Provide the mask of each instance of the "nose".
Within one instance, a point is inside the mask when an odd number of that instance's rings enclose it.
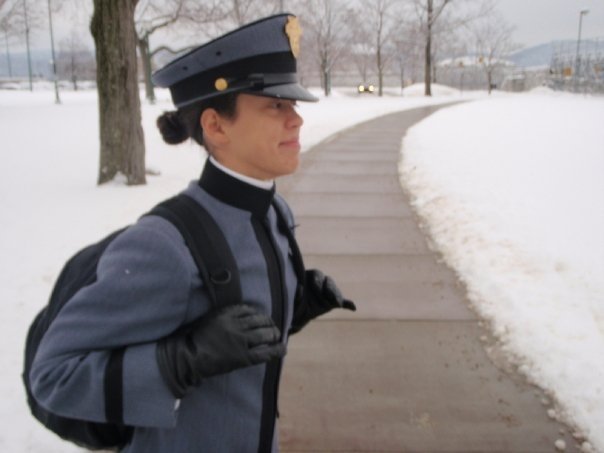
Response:
[[[290,114],[289,116],[287,125],[291,128],[300,128],[304,122],[303,118],[302,117],[298,112],[296,109],[295,105],[292,104],[290,107]]]

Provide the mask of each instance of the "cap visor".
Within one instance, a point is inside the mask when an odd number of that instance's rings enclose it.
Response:
[[[297,83],[292,83],[288,84],[283,84],[264,87],[260,90],[255,90],[245,91],[251,94],[262,96],[272,97],[295,100],[310,102],[316,102],[320,99],[313,95],[306,89]]]

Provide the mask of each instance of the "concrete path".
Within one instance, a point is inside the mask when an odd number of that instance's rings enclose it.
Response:
[[[299,224],[297,233],[308,269],[316,267],[333,276],[345,294],[356,302],[359,311],[353,314],[338,311],[312,323],[291,339],[280,394],[280,435],[283,452],[554,452],[556,439],[565,439],[568,451],[577,451],[571,435],[558,423],[548,417],[545,397],[511,371],[494,365],[485,352],[486,333],[466,302],[464,291],[453,274],[428,247],[398,181],[398,166],[401,140],[407,128],[439,108],[427,107],[381,117],[340,134],[305,154],[299,173],[280,182],[279,189],[292,205]]]

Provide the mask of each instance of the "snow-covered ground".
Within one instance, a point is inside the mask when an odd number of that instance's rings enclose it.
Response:
[[[64,262],[79,248],[134,220],[159,201],[183,189],[189,181],[198,177],[205,157],[197,146],[189,143],[174,147],[163,143],[153,123],[162,110],[172,110],[166,91],[158,91],[159,101],[154,105],[142,105],[148,167],[161,174],[148,177],[148,185],[129,188],[118,182],[96,187],[98,161],[98,117],[95,91],[61,92],[62,105],[55,105],[52,86],[37,87],[33,93],[20,91],[0,91],[0,227],[0,328],[3,334],[0,349],[3,365],[0,374],[0,393],[3,397],[0,413],[4,425],[0,430],[0,451],[14,453],[42,451],[46,453],[79,451],[44,430],[29,414],[20,380],[23,347],[26,331],[35,314],[46,304],[53,283]],[[337,131],[382,114],[429,104],[444,103],[462,99],[456,91],[436,86],[432,100],[420,97],[421,87],[409,87],[403,97],[392,95],[382,98],[373,95],[349,96],[336,90],[333,96],[316,104],[300,104],[300,111],[305,120],[301,139],[305,150]],[[465,98],[484,97],[482,93],[463,93]]]
[[[541,92],[537,94],[501,95],[440,111],[412,129],[404,142],[401,183],[412,193],[416,210],[423,217],[437,247],[468,286],[471,299],[484,318],[490,319],[506,350],[529,377],[551,392],[563,410],[585,433],[598,451],[604,452],[604,256],[604,136],[601,125],[604,114],[604,99]],[[148,166],[161,174],[149,177],[147,186],[128,187],[116,182],[97,188],[98,136],[96,96],[94,92],[63,92],[63,105],[54,105],[52,89],[30,92],[0,91],[0,229],[0,326],[4,339],[0,344],[0,356],[5,360],[0,376],[0,391],[5,400],[0,406],[0,451],[57,453],[81,451],[46,432],[28,413],[20,378],[25,332],[35,313],[46,303],[52,284],[64,261],[77,249],[136,219],[156,202],[182,189],[190,180],[198,177],[205,157],[195,145],[185,144],[175,147],[163,144],[153,124],[158,114],[171,108],[166,92],[159,92],[159,103],[142,107]],[[422,87],[410,87],[403,96],[347,96],[343,90],[317,104],[300,104],[300,112],[306,118],[301,139],[305,150],[335,132],[384,113],[425,105],[460,100],[459,93],[436,86],[436,96],[429,100],[419,96]],[[464,97],[484,98],[484,94],[470,93]]]
[[[604,451],[604,99],[550,93],[540,90],[536,93],[489,99],[441,110],[411,129],[404,140],[401,164],[401,182],[412,195],[413,205],[429,231],[435,246],[465,283],[474,306],[491,324],[504,349],[524,374],[551,394],[559,405],[558,415],[571,421],[585,434],[597,452]],[[583,451],[593,451],[588,443],[584,443]]]

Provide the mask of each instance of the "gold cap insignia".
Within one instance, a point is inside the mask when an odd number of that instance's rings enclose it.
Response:
[[[285,33],[288,37],[292,53],[295,58],[297,58],[299,54],[300,48],[300,38],[302,34],[302,30],[297,17],[293,16],[288,16],[287,22],[285,26]]]
[[[228,83],[226,79],[222,78],[218,78],[215,82],[215,86],[216,90],[221,91],[223,91],[227,89],[228,87]]]

